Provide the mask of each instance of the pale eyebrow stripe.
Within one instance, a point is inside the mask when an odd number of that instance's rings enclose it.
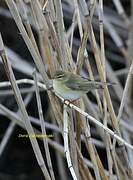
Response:
[[[61,75],[57,75],[57,77],[63,77],[65,75],[63,74]]]

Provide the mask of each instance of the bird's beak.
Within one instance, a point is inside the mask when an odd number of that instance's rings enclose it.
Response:
[[[49,85],[48,90],[52,90],[53,88],[53,80],[51,79],[49,79]]]

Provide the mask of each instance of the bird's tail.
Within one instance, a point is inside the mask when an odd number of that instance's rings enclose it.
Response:
[[[100,82],[96,81],[98,82],[94,81],[94,88],[93,85],[92,86],[93,88],[91,89],[95,88],[93,89],[104,89],[105,86],[112,86],[117,84],[115,83],[106,82],[98,81]],[[93,81],[90,82],[93,84]]]
[[[111,82],[100,82],[104,85],[111,86],[112,86],[117,84],[113,82],[109,83]]]

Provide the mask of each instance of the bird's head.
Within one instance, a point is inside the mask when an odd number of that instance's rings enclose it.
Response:
[[[55,79],[59,81],[65,81],[67,77],[67,72],[59,70],[60,71],[56,71],[55,73],[54,78]]]

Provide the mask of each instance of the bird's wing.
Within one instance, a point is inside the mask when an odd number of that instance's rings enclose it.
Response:
[[[88,79],[83,78],[80,76],[77,77],[77,74],[75,77],[74,73],[72,76],[71,74],[71,81],[68,77],[68,80],[65,82],[67,87],[73,90],[77,90],[78,92],[78,90],[83,91],[87,91],[88,87],[89,89],[89,84],[90,84],[88,80]]]
[[[102,88],[106,85],[113,85],[112,83],[108,83],[104,82],[95,81],[88,79],[85,78],[74,74],[70,74],[70,75],[66,82],[65,83],[67,87],[73,90],[88,92],[89,90],[98,89],[104,89]]]
[[[102,88],[106,85],[113,85],[109,83],[95,81],[81,77],[82,76],[78,76],[74,74],[71,74],[71,78],[70,76],[65,83],[67,87],[73,90],[88,92],[89,90],[98,89],[104,89]]]

